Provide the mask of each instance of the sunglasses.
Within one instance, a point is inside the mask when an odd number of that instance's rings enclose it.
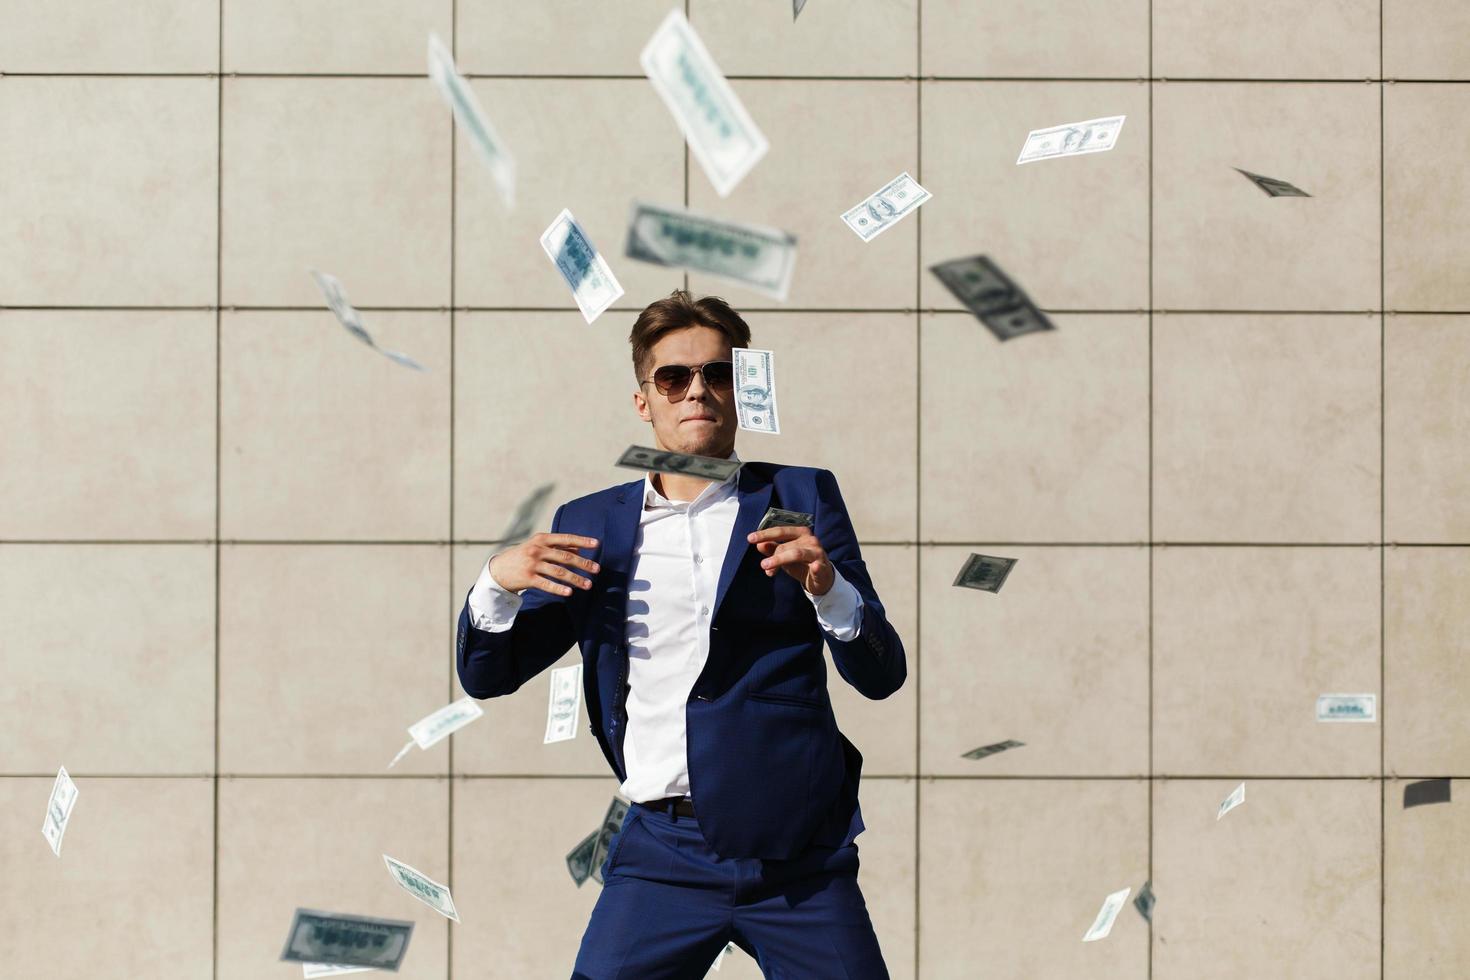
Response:
[[[733,387],[734,370],[732,360],[706,362],[702,365],[691,366],[679,365],[665,365],[655,370],[650,378],[642,379],[641,383],[652,382],[660,393],[675,399],[682,398],[691,383],[694,372],[699,371],[707,388],[716,391],[730,391]]]

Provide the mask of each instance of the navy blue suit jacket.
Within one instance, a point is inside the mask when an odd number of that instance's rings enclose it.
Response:
[[[906,677],[906,653],[875,591],[833,473],[813,468],[746,462],[738,475],[739,510],[722,568],[711,622],[708,660],[693,687],[686,710],[689,787],[703,835],[721,856],[785,860],[811,845],[842,846],[863,830],[856,794],[863,756],[838,730],[827,689],[824,640],[841,677],[870,699],[884,699],[899,689]],[[511,694],[578,643],[584,658],[584,692],[590,726],[619,781],[626,780],[623,755],[628,668],[625,634],[628,582],[643,499],[642,479],[582,497],[557,508],[551,530],[597,538],[600,547],[591,555],[602,566],[590,589],[564,597],[528,588],[511,629],[494,634],[473,627],[467,600],[457,627],[457,668],[463,690],[477,699]],[[834,565],[862,597],[861,629],[855,640],[841,643],[824,632],[801,585],[783,570],[770,577],[758,566],[763,557],[746,540],[770,505],[815,515],[814,531]]]

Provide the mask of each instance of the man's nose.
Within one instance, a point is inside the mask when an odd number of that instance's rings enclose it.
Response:
[[[702,371],[697,370],[692,373],[686,396],[696,400],[704,400],[708,393],[708,390],[705,385]]]

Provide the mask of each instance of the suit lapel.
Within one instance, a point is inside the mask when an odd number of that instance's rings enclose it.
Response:
[[[741,468],[738,478],[739,507],[721,570],[714,609],[710,619],[713,623],[739,569],[755,550],[745,539],[757,526],[769,506],[772,495],[772,485],[768,478],[759,474],[747,465]]]

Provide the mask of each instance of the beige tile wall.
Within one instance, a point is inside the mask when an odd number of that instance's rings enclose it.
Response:
[[[863,882],[892,975],[903,978],[1463,978],[1470,970],[1467,802],[1403,810],[1405,784],[1470,772],[1470,204],[1470,16],[1460,0],[1065,0],[1013,5],[950,0],[813,0],[794,24],[785,0],[684,0],[690,17],[772,146],[730,197],[717,196],[637,65],[640,46],[675,1],[288,0],[0,0],[0,869],[0,943],[6,976],[291,977],[278,946],[296,905],[415,919],[419,926],[403,977],[565,977],[598,886],[573,887],[562,857],[598,820],[615,786],[591,737],[544,747],[545,676],[442,745],[385,769],[412,721],[456,697],[453,618],[516,504],[537,483],[556,481],[558,502],[631,477],[606,461],[648,432],[633,416],[626,336],[635,310],[678,285],[729,296],[781,360],[783,435],[740,437],[742,457],[821,465],[838,474],[877,586],[910,652],[910,682],[888,701],[868,702],[831,674],[838,720],[865,755]],[[790,228],[802,249],[788,302],[622,258],[624,223],[637,198]],[[925,271],[936,261],[988,253],[1053,316],[1057,331],[1000,344]],[[424,76],[427,32],[444,37],[519,161],[518,201],[509,211]],[[628,290],[613,310],[587,327],[535,240],[562,206],[577,214]],[[1016,168],[1015,154],[1029,129],[1120,112],[1130,117],[1113,152]],[[914,218],[863,246],[836,216],[904,169],[935,194]],[[323,309],[309,267],[339,276],[377,339],[429,368],[411,373],[350,339]],[[380,863],[384,851],[452,884],[464,922],[453,926],[395,890]],[[82,790],[60,861],[35,834],[58,765]],[[1079,943],[1106,893],[1150,881],[1159,900],[1151,924],[1126,907],[1106,942]],[[1021,559],[999,596],[951,588],[956,568],[973,551]],[[1312,720],[1317,694],[1377,693],[1379,724],[1326,726]],[[1314,196],[1268,200],[1233,167],[1293,181]],[[1024,746],[977,762],[963,752],[1011,737]],[[1216,822],[1217,805],[1243,779],[1248,802]],[[756,976],[739,953],[722,975]]]

